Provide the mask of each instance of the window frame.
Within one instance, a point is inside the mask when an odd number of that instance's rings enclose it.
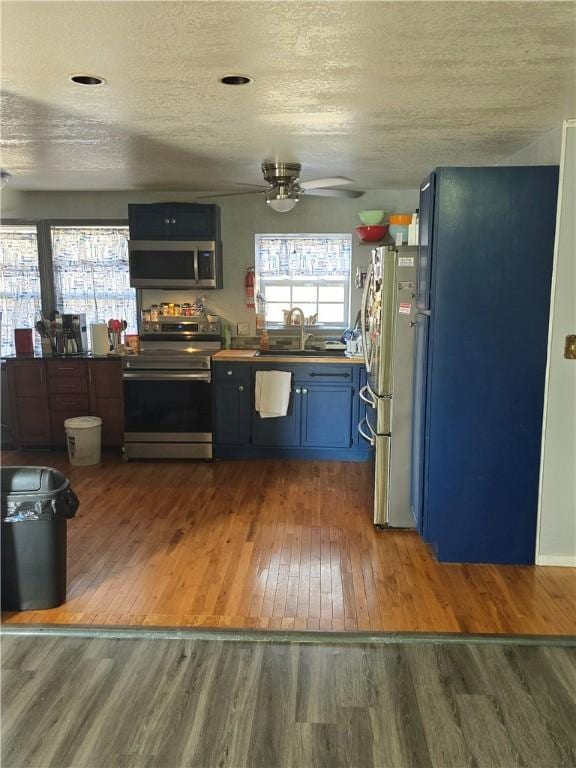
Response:
[[[292,301],[292,294],[294,287],[300,287],[312,286],[316,288],[316,312],[321,304],[336,304],[341,302],[319,302],[319,288],[323,286],[343,287],[344,291],[343,313],[344,317],[343,322],[329,323],[319,321],[316,327],[320,330],[337,330],[347,328],[350,322],[353,255],[353,244],[351,235],[347,232],[335,233],[323,233],[319,232],[309,233],[255,233],[255,274],[256,291],[262,291],[265,298],[265,286],[284,286],[290,288],[290,306],[299,306]],[[288,277],[284,280],[280,277],[271,277],[267,279],[258,272],[258,252],[260,239],[281,239],[290,240],[306,239],[310,240],[319,239],[342,239],[346,237],[350,237],[350,256],[349,273],[347,278],[324,278],[320,276],[304,276],[300,278]],[[266,327],[276,330],[288,327],[279,321],[272,321],[265,319]],[[264,315],[266,319],[266,302],[264,302]],[[283,302],[269,302],[273,304],[280,304]],[[302,302],[306,304],[313,302]]]

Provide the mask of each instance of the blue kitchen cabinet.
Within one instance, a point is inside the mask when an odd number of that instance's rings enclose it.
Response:
[[[319,447],[346,448],[351,446],[352,440],[352,420],[353,388],[349,385],[342,385],[309,384],[301,388],[300,396],[302,404],[301,437],[301,445],[307,447]]]
[[[219,206],[212,204],[186,203],[160,203],[158,204],[129,204],[128,211],[130,238],[134,240],[177,240],[220,241],[220,211]]]
[[[421,222],[417,290],[411,504],[419,532],[435,551],[439,561],[515,564],[534,563],[542,423],[558,178],[557,166],[439,168],[422,184],[420,203]]]
[[[216,383],[215,389],[214,422],[214,431],[218,443],[225,445],[247,445],[250,440],[250,429],[251,395],[248,382],[240,381],[221,381]]]
[[[259,413],[254,410],[252,424],[252,444],[256,446],[273,447],[298,447],[300,443],[300,427],[302,394],[301,389],[292,382],[290,400],[287,415],[282,417],[262,418]]]
[[[366,384],[365,370],[362,366],[324,363],[313,363],[223,362],[215,360],[213,366],[214,390],[214,455],[218,458],[236,459],[253,458],[286,458],[367,461],[374,451],[364,442],[358,439],[357,426],[362,412],[359,397],[360,383]],[[256,372],[262,370],[283,370],[292,373],[291,393],[288,414],[284,417],[262,419],[254,407],[254,384]]]

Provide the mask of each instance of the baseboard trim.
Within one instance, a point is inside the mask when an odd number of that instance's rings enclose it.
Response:
[[[576,555],[536,555],[536,565],[545,566],[570,567],[576,567]]]

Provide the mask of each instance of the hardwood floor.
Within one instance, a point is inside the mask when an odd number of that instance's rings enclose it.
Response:
[[[201,768],[309,768],[319,766],[362,768],[552,768],[576,764],[574,681],[576,670],[575,648],[489,644],[412,643],[402,644],[313,644],[227,640],[103,639],[7,636],[2,639],[3,723],[2,760],[10,768],[179,768],[186,765]]]
[[[371,465],[335,462],[280,461],[276,460],[202,463],[180,462],[123,462],[120,456],[108,455],[100,466],[71,468],[64,453],[4,452],[3,464],[34,464],[58,467],[68,476],[81,501],[78,515],[69,522],[68,599],[65,605],[51,610],[4,614],[5,623],[52,623],[390,631],[534,634],[576,634],[576,571],[568,568],[438,564],[415,532],[376,531],[371,522]]]

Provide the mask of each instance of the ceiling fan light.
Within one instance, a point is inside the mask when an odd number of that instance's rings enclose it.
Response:
[[[281,184],[280,186],[269,191],[266,196],[266,202],[274,211],[282,213],[292,210],[295,206],[299,199],[299,192],[296,190],[288,188]]]
[[[266,201],[269,206],[275,211],[281,213],[287,212],[293,209],[298,201],[298,198],[273,198]]]

